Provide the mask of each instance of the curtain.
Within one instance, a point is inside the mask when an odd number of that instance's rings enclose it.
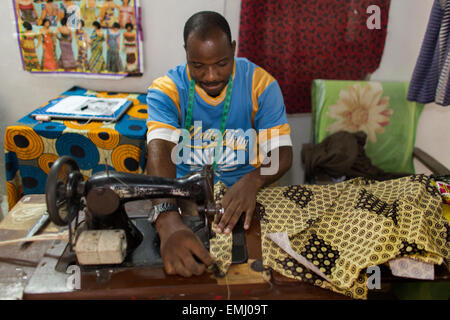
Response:
[[[283,92],[287,113],[303,113],[311,111],[311,84],[313,79],[361,80],[378,68],[384,48],[386,35],[390,0],[348,0],[344,1],[324,0],[242,0],[241,9],[238,56],[245,57],[265,69],[277,79]],[[369,6],[377,11],[368,10]]]

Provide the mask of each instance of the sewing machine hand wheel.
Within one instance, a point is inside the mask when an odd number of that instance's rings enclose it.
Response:
[[[47,180],[46,189],[46,200],[47,208],[51,221],[57,225],[61,226],[65,226],[75,218],[81,208],[82,187],[84,186],[83,177],[75,160],[68,156],[64,156],[57,159],[52,166]]]

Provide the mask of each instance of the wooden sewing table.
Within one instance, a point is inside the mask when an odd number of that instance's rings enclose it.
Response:
[[[216,279],[209,273],[188,278],[177,276],[167,276],[164,272],[162,267],[144,268],[107,269],[96,273],[81,273],[81,289],[64,292],[52,289],[53,281],[51,277],[47,279],[45,287],[40,288],[38,293],[34,290],[27,289],[38,264],[42,262],[42,258],[48,256],[48,252],[54,241],[36,242],[23,249],[19,249],[19,245],[0,246],[0,298],[7,299],[167,299],[214,300],[240,299],[251,300],[257,299],[268,300],[297,300],[322,299],[331,300],[350,299],[342,295],[304,283],[286,278],[272,271],[259,272],[257,268],[252,268],[253,263],[260,265],[262,255],[260,238],[261,234],[258,219],[254,218],[250,229],[246,233],[246,237],[248,252],[248,262],[231,266],[225,279]],[[44,195],[29,195],[23,197],[4,220],[0,224],[0,241],[23,237],[46,208]],[[51,222],[43,232],[54,232],[58,230]]]

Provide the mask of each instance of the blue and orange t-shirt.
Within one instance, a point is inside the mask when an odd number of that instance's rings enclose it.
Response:
[[[215,178],[229,186],[233,185],[239,178],[259,166],[268,152],[282,146],[291,146],[290,129],[286,116],[285,107],[280,87],[275,79],[265,70],[244,58],[235,58],[231,99],[224,132],[219,131],[222,118],[227,88],[226,86],[218,97],[212,97],[196,84],[191,125],[187,134],[183,136],[188,106],[189,85],[191,80],[187,64],[180,65],[172,69],[164,76],[156,79],[148,89],[147,102],[148,106],[147,135],[147,143],[154,139],[161,139],[173,142],[183,149],[182,154],[177,149],[172,156],[180,154],[181,157],[171,159],[177,164],[177,177],[182,177],[190,172],[199,170],[207,164],[217,163]],[[223,144],[219,154],[215,156],[217,141],[220,141],[221,135]]]

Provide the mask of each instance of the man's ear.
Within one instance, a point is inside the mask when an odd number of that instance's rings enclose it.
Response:
[[[232,46],[233,56],[235,56],[236,46],[236,42],[234,39],[232,42]]]
[[[188,53],[186,44],[184,44],[183,47],[185,51],[186,61],[188,60]]]

